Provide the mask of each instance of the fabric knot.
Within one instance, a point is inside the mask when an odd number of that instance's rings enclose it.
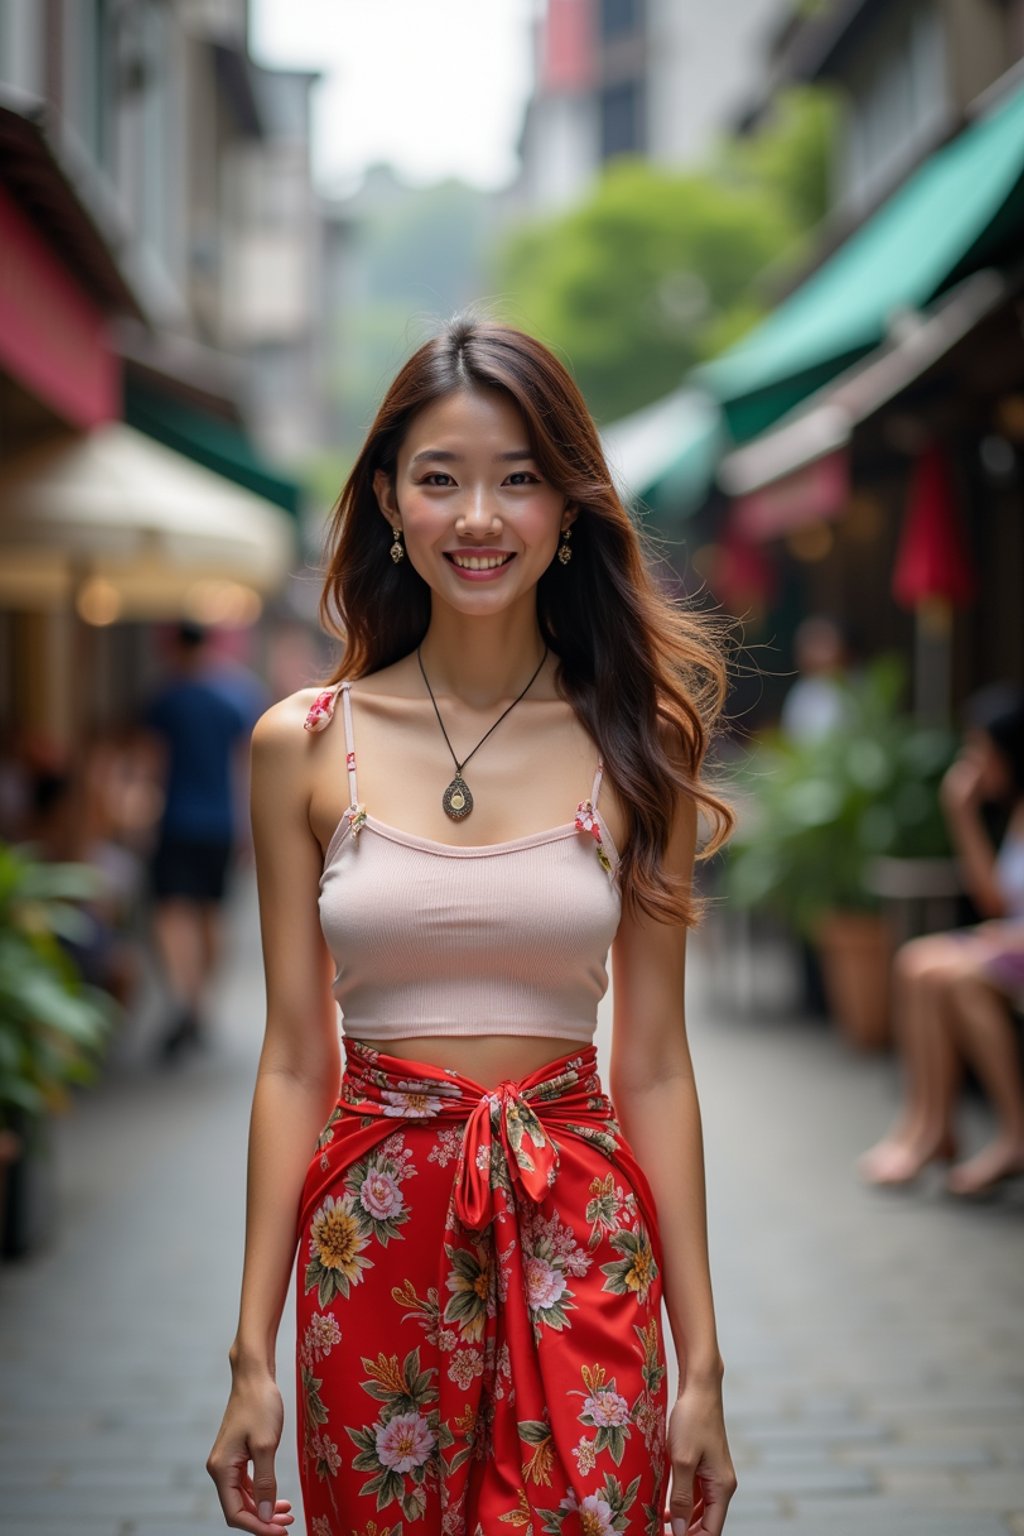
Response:
[[[600,820],[591,800],[581,800],[577,806],[574,825],[576,830],[587,833],[595,839],[598,860],[605,871],[611,874],[612,866],[603,842],[603,834]]]
[[[320,692],[309,709],[304,721],[304,729],[311,731],[320,731],[329,723],[333,715],[337,695],[335,689],[329,688]]]
[[[481,1096],[467,1119],[455,1179],[455,1209],[462,1226],[477,1231],[487,1226],[495,1215],[494,1190],[503,1184],[508,1188],[518,1185],[526,1197],[539,1204],[557,1176],[559,1152],[526,1098],[515,1091],[514,1085],[506,1080],[496,1090]]]

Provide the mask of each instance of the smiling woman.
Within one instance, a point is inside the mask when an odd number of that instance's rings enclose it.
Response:
[[[457,319],[409,360],[390,388],[340,497],[329,532],[321,620],[345,645],[335,678],[272,706],[253,733],[253,822],[268,998],[266,1036],[253,1103],[246,1250],[231,1399],[209,1461],[229,1525],[270,1536],[293,1518],[273,1475],[283,1411],[272,1362],[289,1266],[294,1265],[299,1462],[308,1536],[404,1531],[432,1536],[490,1536],[505,1523],[566,1536],[694,1531],[719,1536],[736,1482],[725,1433],[708,1259],[700,1118],[683,1014],[685,932],[700,915],[691,889],[699,810],[708,822],[707,855],[726,837],[732,816],[702,773],[726,678],[719,634],[660,590],[639,537],[613,487],[593,422],[566,369],[532,337],[497,324]],[[615,982],[611,1097],[597,1075],[594,1033],[611,951]],[[679,1361],[679,1396],[668,1416],[663,1297]],[[340,1006],[346,1056],[341,1081],[335,1003]]]

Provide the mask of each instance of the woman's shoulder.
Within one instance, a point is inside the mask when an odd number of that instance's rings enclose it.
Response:
[[[282,752],[301,752],[310,732],[321,730],[332,718],[339,684],[319,684],[306,686],[278,699],[259,716],[253,728],[252,741],[254,750],[276,755]]]

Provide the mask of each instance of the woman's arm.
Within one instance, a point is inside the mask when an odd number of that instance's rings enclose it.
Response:
[[[254,1533],[279,1532],[292,1518],[287,1501],[277,1501],[273,1463],[284,1417],[275,1378],[275,1343],[295,1255],[299,1196],[308,1165],[339,1089],[340,1057],[336,1009],[330,993],[331,968],[319,924],[317,901],[322,852],[308,822],[308,769],[310,741],[294,698],[275,704],[256,722],[251,741],[250,801],[267,1000],[265,1035],[256,1078],[249,1131],[245,1246],[238,1326],[229,1350],[233,1384],[223,1423],[207,1463],[229,1525]]]
[[[619,1119],[653,1190],[664,1257],[664,1295],[679,1364],[679,1394],[669,1427],[674,1480],[670,1507],[675,1531],[683,1532],[694,1513],[694,1478],[700,1479],[704,1508],[701,1530],[719,1536],[736,1479],[726,1440],[721,1394],[724,1365],[717,1340],[708,1254],[704,1158],[700,1110],[684,1018],[685,928],[624,913],[613,947],[614,1018],[610,1089]],[[692,880],[697,816],[692,800],[681,795],[667,853],[667,867],[684,884]]]
[[[940,792],[941,801],[957,856],[964,885],[980,915],[986,919],[1006,916],[1007,904],[999,881],[996,851],[981,818],[981,782],[977,765],[969,755],[963,753],[956,758],[943,777]]]

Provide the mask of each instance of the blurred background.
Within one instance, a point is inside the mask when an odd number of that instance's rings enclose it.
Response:
[[[732,686],[716,757],[740,815],[735,847],[703,870],[710,915],[693,945],[690,1012],[705,1108],[712,1250],[741,1487],[729,1523],[744,1529],[970,1536],[1024,1532],[1024,1331],[1019,1289],[1021,1180],[989,1180],[999,1199],[951,1210],[926,1168],[884,1195],[856,1180],[851,1164],[914,1084],[900,1027],[899,956],[908,944],[1024,908],[971,876],[949,779],[980,689],[1024,686],[1024,2],[1018,0],[49,0],[0,0],[0,1189],[0,1347],[6,1375],[4,1478],[29,1529],[151,1535],[219,1526],[202,1465],[222,1410],[240,1260],[244,1130],[261,1028],[262,985],[245,801],[247,733],[268,702],[323,677],[337,649],[316,623],[324,524],[387,381],[439,320],[469,303],[535,332],[570,365],[599,423],[611,467],[669,586],[735,621]],[[1001,1067],[964,1047],[960,1150],[1013,1136],[1014,1101],[991,1086],[1019,1077],[1024,973],[1001,991]],[[970,803],[990,850],[1023,837],[1024,780]]]

